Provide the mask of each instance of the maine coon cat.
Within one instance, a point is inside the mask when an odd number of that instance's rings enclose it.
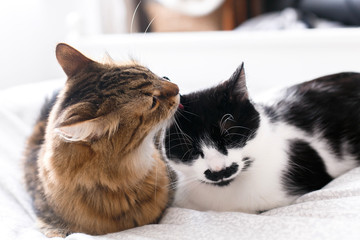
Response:
[[[177,171],[179,179],[175,196],[175,205],[199,210],[240,211],[254,213],[289,204],[301,195],[322,188],[334,178],[355,167],[360,165],[360,73],[341,73],[323,77],[287,88],[275,100],[260,104],[250,100],[246,86],[244,69],[242,64],[230,79],[215,87],[181,96],[181,102],[184,107],[175,115],[176,121],[167,132],[165,141],[166,153],[173,168]]]
[[[25,158],[25,177],[27,189],[30,193],[41,230],[49,237],[58,236],[65,236],[73,232],[81,232],[91,234],[103,234],[122,230],[158,221],[171,198],[170,183],[171,175],[159,151],[155,148],[153,139],[157,131],[168,125],[179,104],[178,86],[157,76],[148,69],[136,63],[121,64],[109,63],[102,64],[89,59],[73,48],[65,44],[59,44],[56,49],[56,57],[68,78],[64,87],[56,96],[45,104],[27,144]]]

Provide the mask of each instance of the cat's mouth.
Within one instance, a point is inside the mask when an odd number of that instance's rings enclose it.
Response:
[[[231,178],[233,179],[223,180],[221,180],[217,182],[211,182],[200,180],[200,182],[206,184],[215,186],[219,187],[223,187],[227,186],[233,181],[234,181],[235,178]]]
[[[236,178],[232,178],[232,179],[225,180],[221,180],[216,182],[212,182],[200,180],[202,183],[215,186],[222,187],[227,186]]]
[[[219,171],[213,171],[209,169],[207,169],[204,173],[206,180],[204,181],[203,182],[217,186],[226,186],[230,184],[236,177],[240,172],[239,170],[239,166],[237,163],[233,162],[231,165]]]

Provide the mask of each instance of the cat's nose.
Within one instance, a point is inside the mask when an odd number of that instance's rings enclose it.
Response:
[[[213,181],[217,181],[225,179],[228,179],[233,175],[238,172],[239,165],[235,163],[232,163],[232,165],[223,169],[219,171],[213,171],[209,170],[209,169],[204,172],[205,177],[210,180]]]
[[[164,81],[164,85],[163,83],[160,93],[162,97],[167,97],[165,98],[176,96],[179,94],[179,89],[177,85],[173,83]]]

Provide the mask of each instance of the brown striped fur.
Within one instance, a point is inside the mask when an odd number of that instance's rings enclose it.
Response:
[[[170,200],[170,173],[158,150],[154,146],[154,137],[157,132],[168,124],[179,104],[178,87],[154,74],[146,68],[135,63],[118,65],[110,63],[102,64],[91,60],[66,44],[58,44],[56,51],[57,58],[68,78],[65,86],[56,97],[45,104],[40,117],[29,139],[25,154],[25,178],[28,191],[32,197],[40,228],[48,237],[59,236],[63,237],[73,232],[80,232],[97,235],[118,231],[158,221]]]

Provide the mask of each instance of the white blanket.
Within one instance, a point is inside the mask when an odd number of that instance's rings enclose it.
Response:
[[[168,209],[160,224],[145,226],[103,236],[93,236],[77,233],[70,235],[66,239],[78,240],[101,239],[206,239],[277,239],[327,239],[360,239],[360,168],[356,168],[333,181],[322,189],[302,196],[292,205],[272,210],[259,215],[254,215],[235,212],[201,212],[187,209],[175,208]],[[62,80],[28,85],[0,91],[0,239],[9,240],[13,239],[38,240],[47,239],[35,226],[35,216],[30,199],[25,190],[22,178],[22,172],[21,159],[26,137],[30,134],[32,126],[38,114],[45,95],[62,84]]]

